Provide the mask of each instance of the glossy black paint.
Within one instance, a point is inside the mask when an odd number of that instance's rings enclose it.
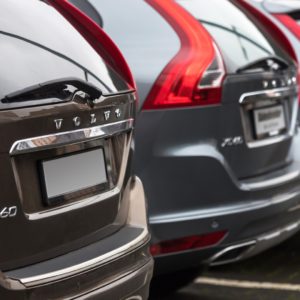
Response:
[[[1,98],[8,94],[30,86],[53,80],[61,79],[72,76],[82,80],[89,81],[95,85],[105,94],[114,93],[128,89],[125,83],[101,58],[89,44],[56,10],[46,3],[42,1],[31,1],[25,2],[14,0],[10,2],[1,4],[1,9],[2,15],[0,23],[1,28],[0,32],[1,36],[1,56],[0,60],[2,68],[2,73],[1,77],[2,87],[0,94]],[[19,22],[13,22],[16,18]],[[14,76],[15,80],[9,80]]]

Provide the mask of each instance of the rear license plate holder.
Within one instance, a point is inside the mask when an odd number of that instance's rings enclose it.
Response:
[[[50,206],[59,204],[66,199],[75,198],[79,198],[83,196],[103,190],[108,186],[108,181],[104,151],[101,147],[96,149],[73,153],[55,158],[40,161],[39,166],[39,170],[41,181],[41,187],[44,204]]]
[[[280,134],[285,131],[287,127],[286,122],[284,106],[281,104],[255,109],[253,111],[254,128],[256,139],[260,139],[268,137],[272,137]]]

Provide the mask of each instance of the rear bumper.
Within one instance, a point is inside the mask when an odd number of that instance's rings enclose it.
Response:
[[[228,234],[220,243],[212,247],[172,254],[167,254],[155,257],[155,274],[161,274],[211,263],[225,263],[240,260],[261,252],[285,240],[299,230],[300,212],[300,155],[295,151],[295,159],[293,163],[286,167],[266,175],[256,177],[250,180],[238,181],[224,161],[212,156],[217,152],[211,148],[212,152],[206,152],[206,156],[202,156],[200,151],[196,157],[182,155],[176,158],[176,164],[172,157],[160,158],[160,164],[161,172],[165,172],[164,161],[168,162],[170,176],[165,176],[165,189],[160,189],[161,199],[149,196],[150,216],[150,225],[152,236],[152,243],[156,244],[162,241],[172,240],[194,235],[199,235],[217,231],[227,230]],[[220,256],[217,262],[216,259],[225,249],[246,244],[245,251],[240,251],[239,255],[228,260]],[[299,149],[300,139],[298,134],[294,140],[294,147]],[[190,170],[193,176],[181,175],[183,170]],[[170,183],[179,175],[181,184]],[[146,179],[143,178],[145,185],[147,185]],[[180,182],[177,177],[174,182]],[[168,197],[168,191],[172,197]],[[179,189],[185,191],[180,193]],[[186,165],[183,169],[184,162]]]
[[[205,209],[179,213],[150,218],[151,231],[154,238],[153,241],[174,239],[186,236],[197,235],[210,232],[227,230],[228,234],[218,245],[199,250],[195,250],[172,254],[162,255],[155,258],[156,267],[155,274],[161,274],[187,268],[192,268],[198,265],[214,263],[215,264],[227,263],[246,258],[261,252],[283,241],[298,231],[300,222],[300,184],[298,179],[291,184],[289,182],[288,187],[282,186],[281,193],[274,193],[272,197],[262,200],[245,201],[235,204],[219,206],[211,209]],[[227,251],[239,248],[241,245],[241,251],[229,258],[224,255]]]
[[[142,110],[138,118],[136,132],[136,150],[135,163],[136,171],[143,181],[149,204],[150,225],[153,244],[196,235],[207,234],[218,231],[228,231],[227,235],[220,244],[202,250],[162,255],[155,258],[155,273],[160,274],[193,267],[206,261],[220,251],[228,246],[254,240],[263,235],[299,221],[300,215],[300,159],[295,157],[299,149],[300,134],[294,135],[296,110],[291,109],[290,134],[251,144],[246,137],[239,101],[249,97],[256,85],[261,85],[261,79],[251,79],[248,75],[227,77],[223,87],[223,105],[201,107],[155,110]],[[293,106],[297,100],[293,91]],[[230,141],[228,145],[224,143],[226,139]],[[271,246],[270,242],[264,248]],[[238,143],[233,142],[237,138]]]
[[[220,265],[235,262],[251,257],[280,243],[292,236],[299,231],[300,227],[300,221],[281,227],[276,229],[272,231],[242,242],[236,244],[228,245],[224,248],[208,259],[207,263],[211,265]]]
[[[141,268],[114,282],[104,287],[90,292],[79,297],[74,299],[105,299],[109,300],[113,299],[132,300],[141,300],[148,299],[149,293],[149,288],[150,280],[152,276],[153,266],[153,261],[151,260],[145,265]]]
[[[2,272],[0,280],[0,299],[59,299],[94,298],[101,295],[103,299],[124,299],[132,295],[138,295],[145,299],[152,274],[153,262],[148,250],[148,246],[150,237],[148,232],[144,193],[141,182],[136,178],[131,187],[129,201],[129,213],[126,225],[117,232],[99,241],[61,256],[29,266],[9,271]]]
[[[267,204],[260,203],[257,207],[256,205],[245,207],[245,210],[241,211],[233,210],[231,214],[228,210],[224,215],[219,214],[206,216],[200,213],[197,218],[195,215],[190,219],[183,219],[161,222],[155,222],[151,224],[152,232],[157,232],[162,240],[167,239],[169,231],[176,232],[180,236],[187,236],[227,229],[229,233],[218,245],[197,250],[162,255],[155,257],[155,275],[173,272],[183,269],[199,267],[210,264],[216,265],[234,262],[251,257],[280,243],[292,236],[300,230],[300,193],[294,194],[292,192],[293,196],[280,203],[275,203],[271,201]],[[212,226],[219,226],[213,230]]]

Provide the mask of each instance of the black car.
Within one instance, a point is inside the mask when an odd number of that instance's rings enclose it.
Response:
[[[147,225],[143,187],[139,179],[133,175],[131,165],[133,151],[132,140],[136,102],[135,85],[127,65],[119,51],[106,34],[92,23],[83,23],[83,15],[73,6],[63,1],[12,0],[0,2],[0,66],[0,130],[1,142],[0,147],[1,181],[0,232],[1,237],[0,260],[1,277],[0,282],[0,299],[99,299],[147,299],[153,263],[148,250],[149,235]],[[69,15],[63,12],[65,7],[69,7]],[[91,39],[97,39],[97,46]]]

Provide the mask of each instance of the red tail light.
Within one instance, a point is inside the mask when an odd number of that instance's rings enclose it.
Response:
[[[297,63],[297,56],[296,54],[293,46],[282,30],[269,18],[263,13],[252,5],[247,2],[248,1],[242,0],[236,0],[235,2],[238,4],[247,11],[256,19],[258,23],[262,24],[267,32],[272,35],[274,39],[276,39],[279,44],[283,47],[293,60],[294,59]]]
[[[288,15],[282,14],[273,14],[274,18],[275,17],[284,25],[300,40],[300,26],[293,18]]]
[[[119,74],[124,78],[129,85],[130,88],[135,88],[135,83],[131,72],[123,56],[118,48],[114,43],[102,29],[91,19],[83,13],[76,7],[72,4],[66,0],[48,0],[48,3],[58,10],[84,37],[90,44],[109,65]]]
[[[180,38],[181,46],[179,51],[162,72],[155,83],[144,104],[143,109],[171,108],[174,107],[200,105],[216,104],[220,102],[221,96],[221,85],[225,72],[223,63],[220,53],[214,45],[211,37],[201,24],[183,8],[173,0],[146,0],[152,7],[160,13],[176,32]]]
[[[151,245],[150,250],[151,254],[154,256],[184,251],[203,248],[215,245],[219,243],[226,235],[228,231],[218,231],[220,232],[215,232],[201,235],[197,236],[191,236],[178,239],[160,242],[161,243]]]
[[[300,26],[293,18],[288,15],[282,14],[273,14],[273,16],[277,18],[280,22],[290,30],[295,36],[297,38],[300,40]],[[299,59],[297,59],[298,63],[298,83],[300,83],[300,63]],[[299,104],[300,102],[300,90],[299,92]]]

